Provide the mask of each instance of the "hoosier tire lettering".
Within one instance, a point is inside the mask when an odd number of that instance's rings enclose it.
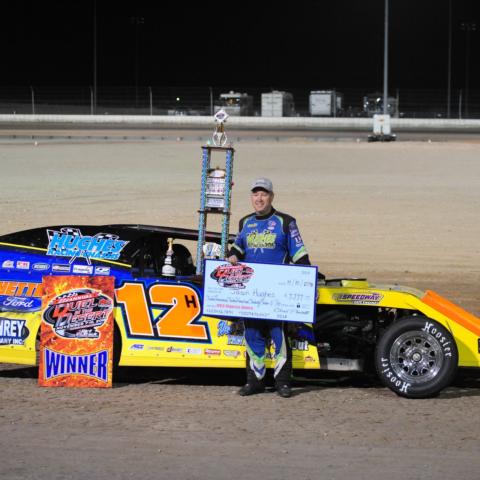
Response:
[[[408,388],[412,385],[403,381],[396,377],[391,368],[388,359],[382,357],[381,361],[384,368],[382,371],[387,379],[388,379],[390,384],[396,388],[402,393],[408,394]]]
[[[440,323],[422,316],[408,316],[400,319],[389,327],[379,341],[376,348],[375,361],[377,372],[383,384],[400,396],[411,398],[425,398],[435,396],[453,380],[458,364],[458,354],[455,342],[449,331]]]

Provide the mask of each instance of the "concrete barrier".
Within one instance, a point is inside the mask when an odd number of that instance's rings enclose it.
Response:
[[[38,115],[28,114],[13,115],[1,114],[0,119],[0,127],[11,128],[17,127],[42,128],[133,128],[156,129],[210,129],[215,125],[211,116],[180,116],[116,115]],[[251,130],[324,131],[350,131],[373,132],[373,118],[327,118],[305,117],[229,117],[228,122],[228,129]],[[414,132],[453,132],[480,133],[480,120],[460,119],[423,119],[391,118],[391,126],[393,132],[409,131]]]

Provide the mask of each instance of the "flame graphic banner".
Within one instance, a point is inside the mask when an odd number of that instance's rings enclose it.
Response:
[[[40,341],[39,386],[58,387],[95,387],[106,388],[112,386],[113,348],[113,332],[114,278],[109,276],[43,276],[42,319]]]

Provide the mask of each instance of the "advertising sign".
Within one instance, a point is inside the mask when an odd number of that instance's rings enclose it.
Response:
[[[114,278],[110,276],[93,277],[83,276],[44,276],[43,281],[42,318],[40,342],[39,386],[94,387],[112,387],[113,341]]]
[[[279,265],[252,263],[240,263],[233,265],[222,260],[205,260],[205,267],[203,315],[226,317],[296,322],[313,323],[315,316],[317,267],[312,266],[294,265]]]

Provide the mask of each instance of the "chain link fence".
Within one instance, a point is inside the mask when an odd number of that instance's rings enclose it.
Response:
[[[66,87],[33,86],[29,87],[0,87],[0,114],[51,114],[108,115],[212,115],[220,103],[219,98],[221,94],[231,92],[248,93],[253,99],[253,110],[249,113],[257,116],[262,115],[261,101],[262,93],[267,93],[271,89],[256,87],[154,87],[99,87],[95,89],[90,86]],[[407,118],[480,118],[480,90],[452,90],[449,98],[446,90],[397,89],[389,92],[389,98],[395,106],[390,112],[394,117]],[[341,104],[326,116],[365,117],[382,112],[383,93],[379,91],[356,89],[335,90],[336,98],[341,98]],[[285,88],[280,89],[293,95],[294,109],[288,114],[299,116],[311,116],[310,101],[310,88]],[[366,97],[379,100],[376,108],[365,107]]]

